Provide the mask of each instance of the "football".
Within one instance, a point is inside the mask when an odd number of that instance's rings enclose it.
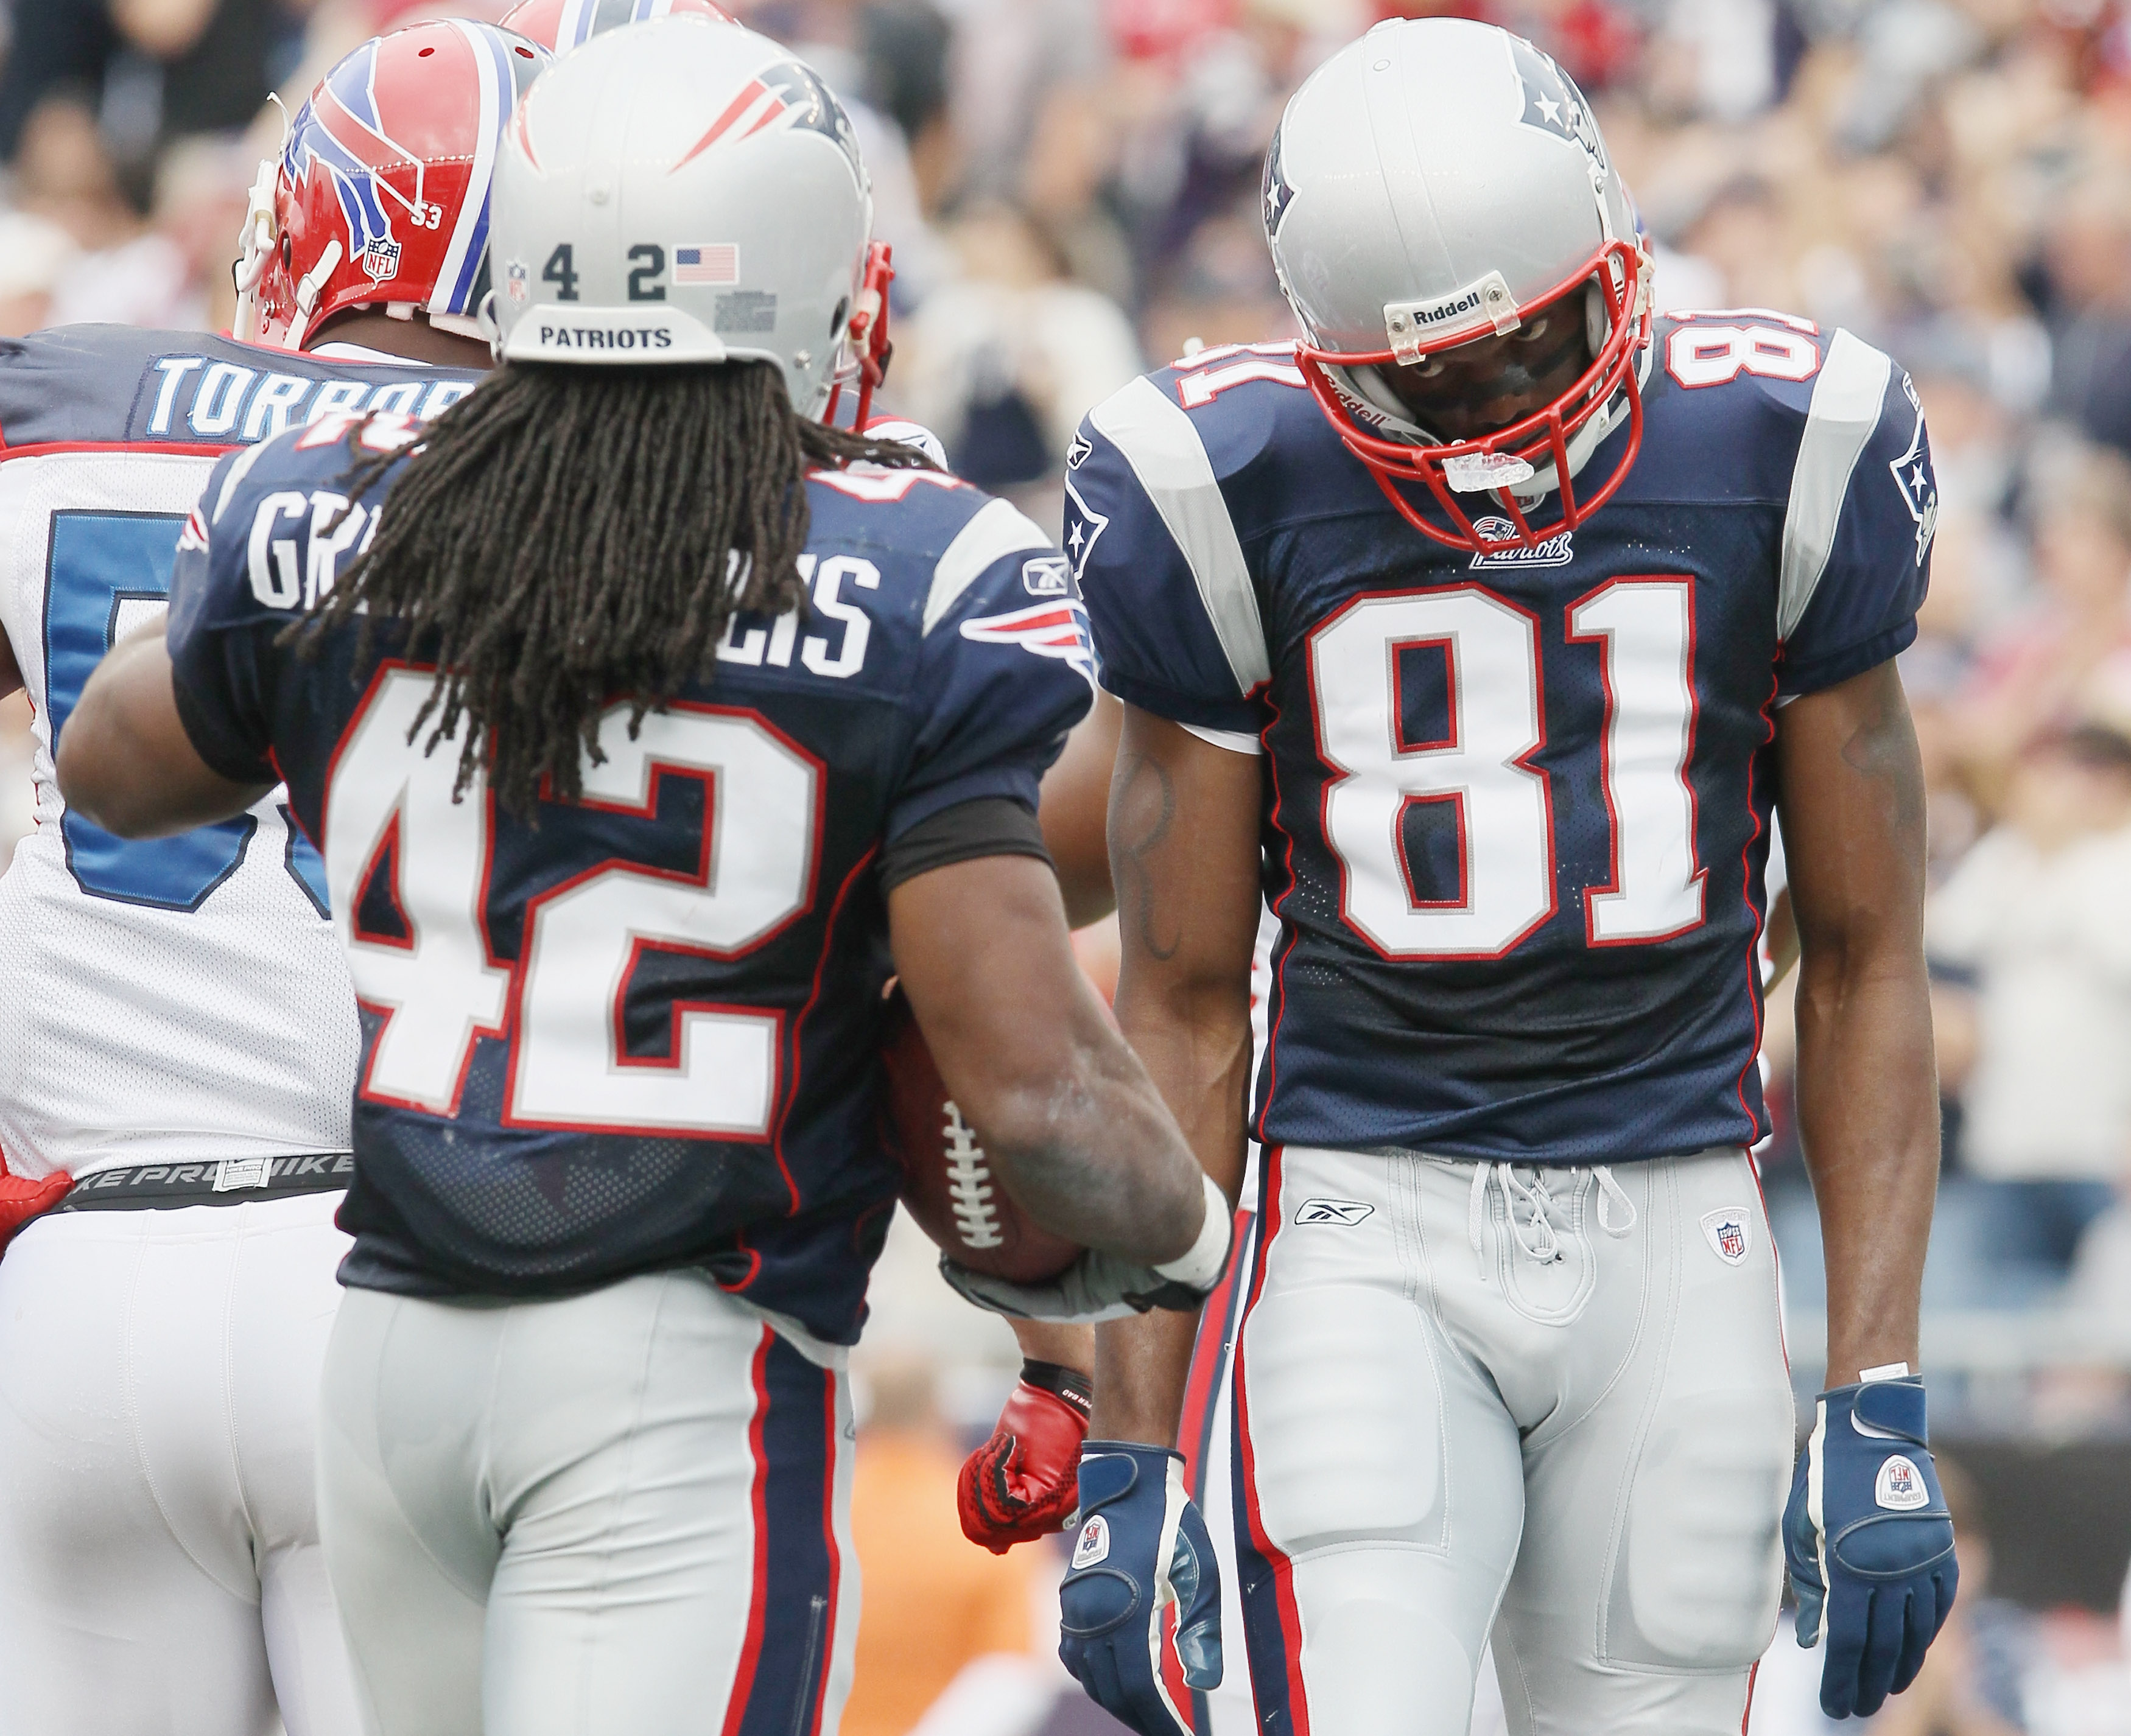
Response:
[[[1037,1283],[1056,1275],[1082,1251],[1077,1244],[1038,1227],[1022,1213],[994,1174],[984,1150],[952,1101],[906,998],[898,990],[891,997],[884,1055],[888,1078],[884,1133],[902,1171],[901,1200],[917,1223],[942,1251],[970,1270],[1019,1283]]]

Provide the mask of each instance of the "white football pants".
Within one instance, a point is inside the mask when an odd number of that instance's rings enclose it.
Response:
[[[1268,1154],[1258,1259],[1240,1332],[1235,1380],[1239,1576],[1260,1729],[1278,1736],[1465,1736],[1479,1657],[1492,1633],[1509,1728],[1519,1736],[1736,1736],[1746,1716],[1753,1668],[1773,1634],[1782,1579],[1779,1523],[1793,1460],[1793,1419],[1770,1240],[1750,1159],[1735,1148],[1594,1172],[1293,1148]]]
[[[505,1303],[423,1300],[354,1289],[347,1294],[327,1356],[318,1467],[321,1528],[371,1736],[834,1736],[849,1688],[858,1611],[858,1567],[847,1528],[851,1418],[841,1366],[821,1367],[699,1273],[675,1271],[635,1277],[570,1299]]]
[[[0,1731],[6,1736],[264,1736],[280,1717],[290,1736],[354,1736],[359,1727],[348,1666],[318,1545],[313,1496],[314,1423],[321,1365],[340,1291],[334,1271],[349,1242],[332,1224],[337,1191],[215,1207],[91,1212],[44,1217],[26,1227],[0,1259]]]

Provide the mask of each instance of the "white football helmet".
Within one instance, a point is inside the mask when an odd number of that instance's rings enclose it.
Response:
[[[504,361],[659,365],[762,359],[778,365],[798,413],[817,418],[831,413],[840,386],[862,378],[864,401],[884,360],[887,249],[870,242],[870,186],[846,112],[817,74],[778,43],[736,26],[677,14],[594,36],[534,84],[506,131],[496,173],[491,248],[495,285],[485,313],[496,352]]]
[[[1441,17],[1384,22],[1323,64],[1291,99],[1267,159],[1263,219],[1279,282],[1305,333],[1299,361],[1322,409],[1407,519],[1435,541],[1481,551],[1505,544],[1481,536],[1458,496],[1495,495],[1525,546],[1575,527],[1620,486],[1639,448],[1650,326],[1650,265],[1631,203],[1581,93],[1554,62],[1523,40],[1496,27]],[[1491,435],[1445,441],[1420,425],[1379,371],[1518,328],[1551,304],[1578,297],[1593,361],[1558,400]],[[1611,475],[1579,494],[1574,480],[1598,445],[1625,421],[1631,432]],[[1425,483],[1451,523],[1449,529],[1423,514],[1394,485]],[[1526,516],[1549,493],[1559,494],[1560,519],[1536,527]]]

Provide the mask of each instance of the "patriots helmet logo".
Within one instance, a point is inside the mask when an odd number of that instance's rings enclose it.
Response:
[[[1611,172],[1607,151],[1587,103],[1568,75],[1552,60],[1523,39],[1511,37],[1510,50],[1525,102],[1520,120],[1580,147],[1602,173]]]
[[[1099,664],[1084,606],[1077,597],[1069,596],[963,623],[960,630],[963,637],[984,644],[1018,645],[1035,655],[1066,661],[1092,684],[1097,680]]]
[[[1277,240],[1281,221],[1294,196],[1294,189],[1286,178],[1282,166],[1281,133],[1276,131],[1267,155],[1263,179],[1262,217],[1268,242]]]
[[[767,66],[737,93],[699,139],[673,165],[677,170],[716,144],[740,141],[778,125],[819,132],[841,149],[861,187],[868,184],[853,127],[843,108],[817,74],[802,62],[790,60]]]

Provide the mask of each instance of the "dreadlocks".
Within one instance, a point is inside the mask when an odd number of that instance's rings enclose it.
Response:
[[[773,364],[751,362],[653,368],[507,364],[431,425],[393,487],[371,545],[296,634],[300,656],[315,657],[326,630],[357,618],[361,662],[381,622],[401,624],[415,653],[439,665],[438,683],[414,725],[431,725],[428,752],[468,719],[455,788],[462,793],[481,768],[500,804],[529,815],[542,793],[571,801],[581,794],[580,752],[596,753],[598,719],[618,695],[635,701],[632,725],[715,671],[716,649],[735,613],[803,610],[807,595],[796,564],[810,531],[806,471],[861,461],[890,467],[932,467],[920,452],[896,442],[872,441],[798,416]],[[354,502],[378,484],[399,455],[364,455],[346,484]]]

